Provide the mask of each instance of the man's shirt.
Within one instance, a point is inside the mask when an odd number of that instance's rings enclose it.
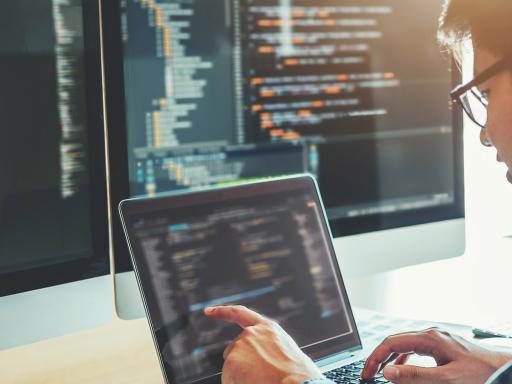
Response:
[[[506,364],[490,377],[486,384],[506,384],[504,383],[511,384],[512,382],[512,362],[510,362]]]

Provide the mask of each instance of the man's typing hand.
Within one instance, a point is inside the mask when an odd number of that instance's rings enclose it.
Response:
[[[368,358],[362,374],[364,379],[370,379],[382,368],[385,362],[394,361],[383,369],[384,377],[396,384],[416,384],[431,383],[470,384],[474,383],[482,384],[500,367],[508,361],[512,359],[511,355],[488,350],[469,342],[463,338],[435,328],[422,331],[406,333],[391,336],[381,343]],[[437,367],[426,368],[406,364],[408,359],[411,354],[430,356],[436,360]]]

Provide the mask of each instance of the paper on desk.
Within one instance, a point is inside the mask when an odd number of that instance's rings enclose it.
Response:
[[[356,307],[354,310],[354,314],[360,335],[364,346],[372,347],[377,345],[387,337],[387,336],[403,332],[423,330],[432,327],[438,327],[463,337],[471,341],[491,349],[503,350],[508,352],[512,351],[512,339],[488,338],[490,339],[477,339],[473,337],[471,326],[457,324],[427,321],[423,320],[398,318],[374,311]]]

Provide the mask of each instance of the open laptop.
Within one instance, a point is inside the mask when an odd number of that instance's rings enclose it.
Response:
[[[357,383],[366,353],[363,349],[332,244],[330,231],[315,180],[309,174],[280,179],[155,197],[125,200],[120,205],[120,212],[135,270],[163,373],[167,383],[178,384],[199,383],[220,383],[223,349],[241,332],[239,327],[207,318],[202,311],[206,306],[238,304],[244,305],[276,320],[331,379],[341,383]],[[380,377],[375,380],[380,383],[386,381]]]

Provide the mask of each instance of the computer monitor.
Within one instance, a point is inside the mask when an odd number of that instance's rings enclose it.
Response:
[[[316,175],[328,214],[341,267],[346,276],[360,276],[464,253],[463,151],[460,113],[448,109],[448,93],[454,81],[449,61],[442,57],[436,42],[436,28],[442,0],[357,1],[337,0],[117,0],[104,3],[104,21],[109,111],[109,146],[113,206],[126,197],[305,172]],[[129,312],[125,300],[137,291],[130,275],[122,274],[131,268],[118,217],[114,217],[114,246],[118,307],[121,314]]]
[[[109,273],[109,254],[105,165],[105,146],[103,121],[99,21],[97,0],[5,0],[0,3],[0,85],[0,350],[100,325],[112,318],[112,285]]]

